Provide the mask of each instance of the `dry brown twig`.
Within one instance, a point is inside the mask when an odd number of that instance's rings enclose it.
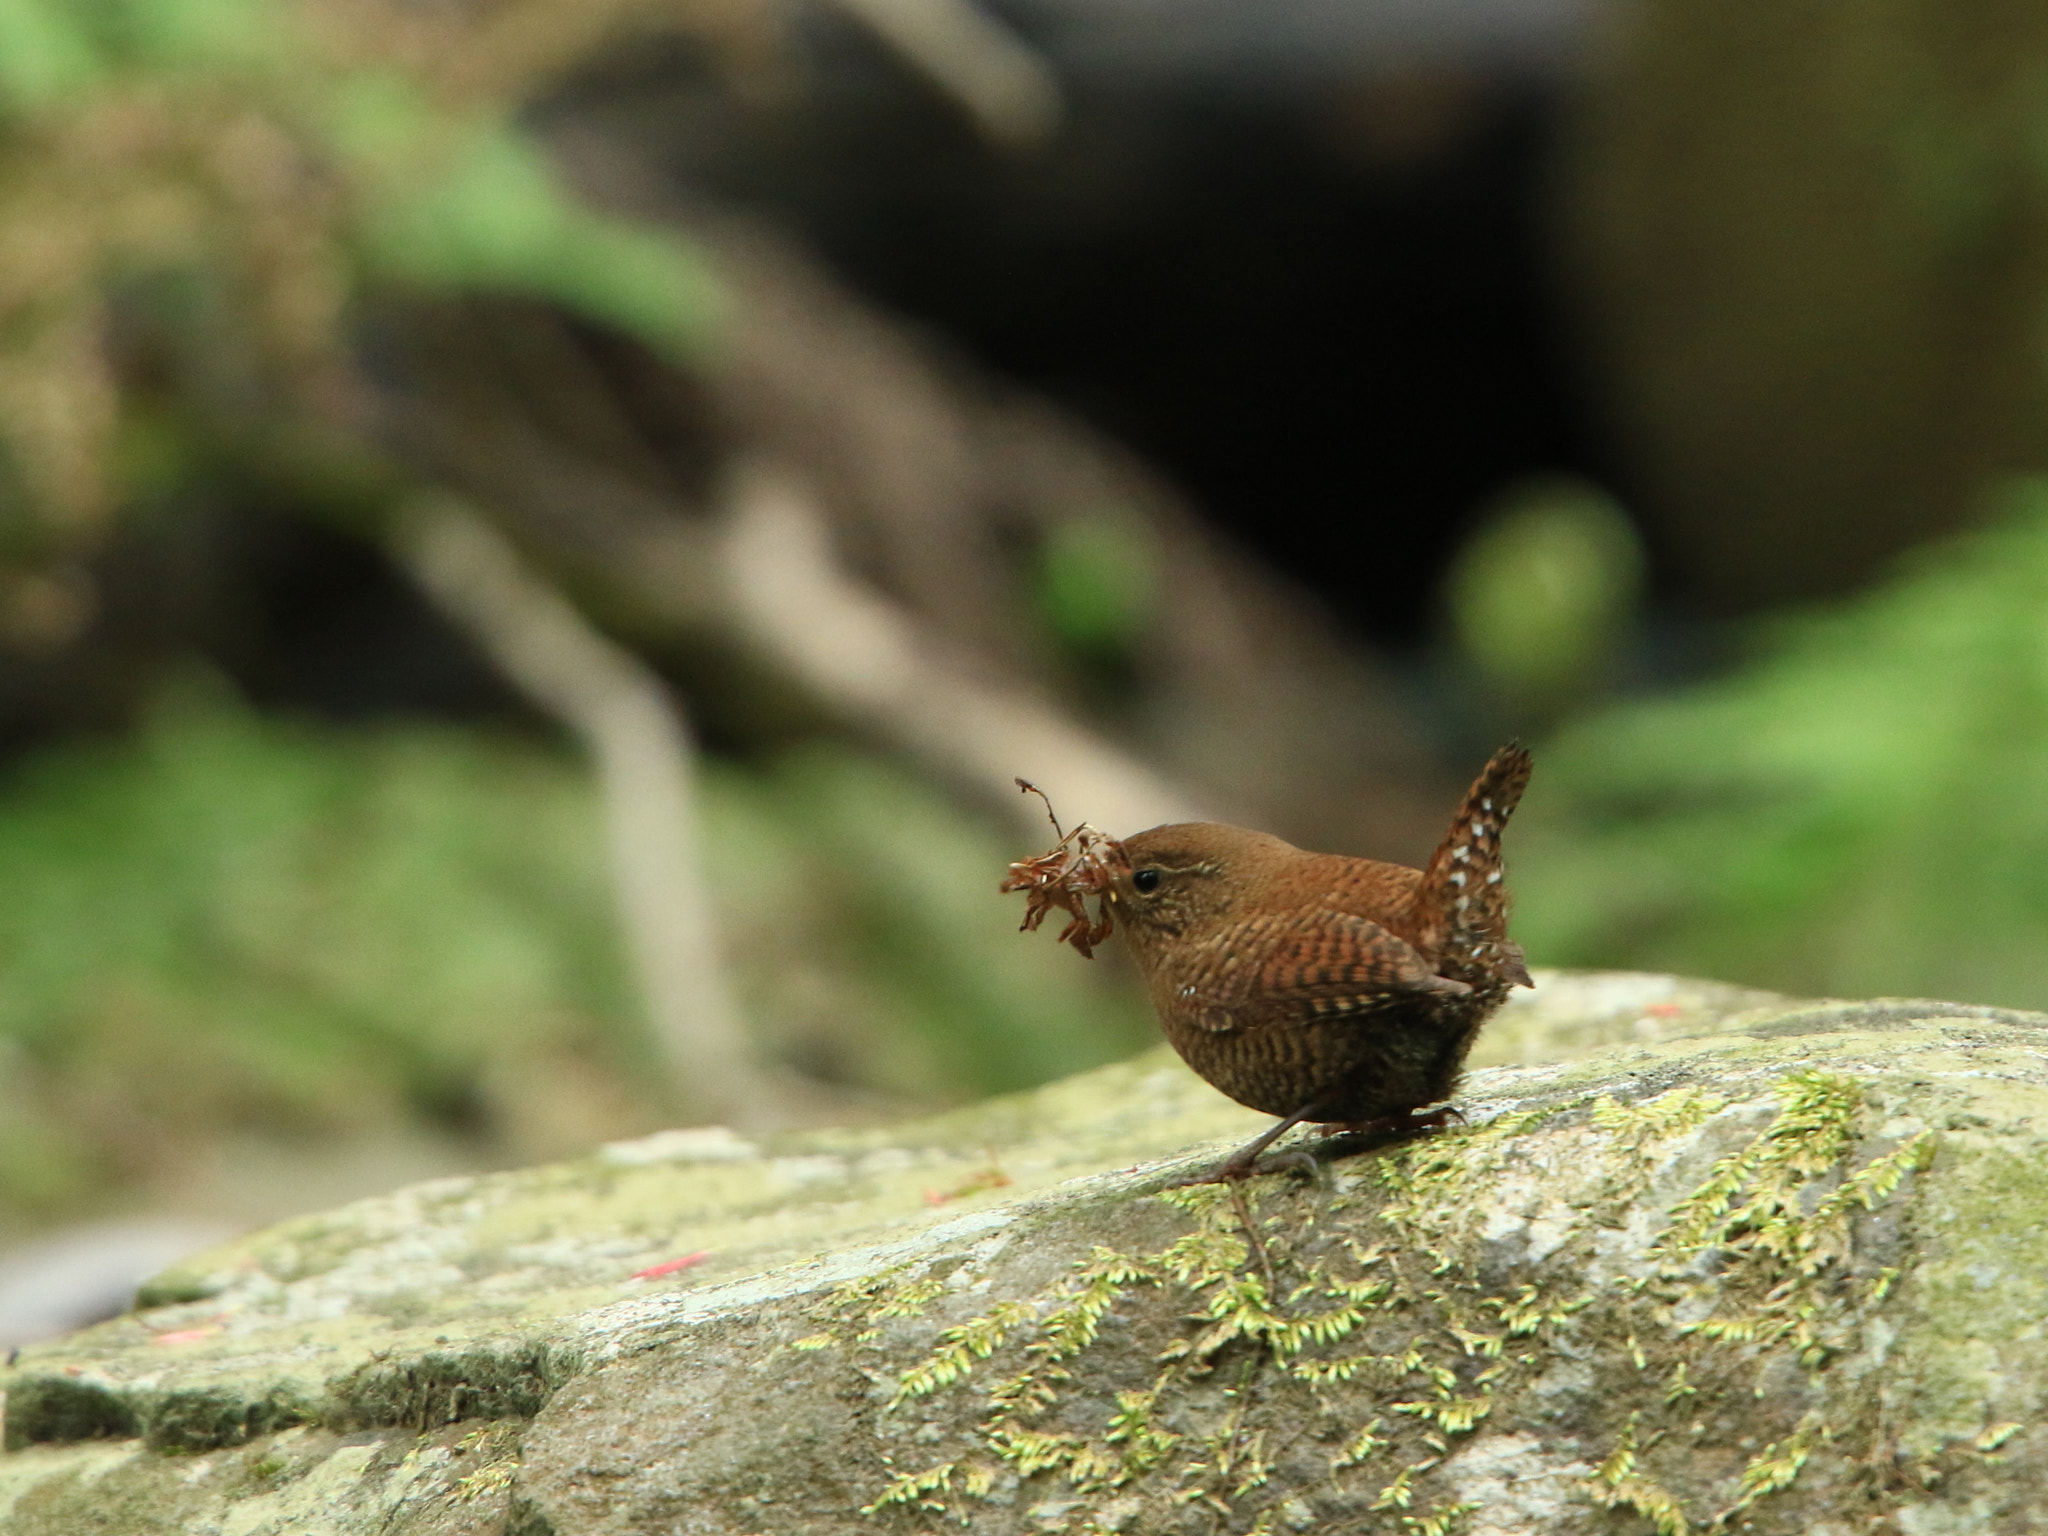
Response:
[[[1121,841],[1083,822],[1070,831],[1063,831],[1049,799],[1037,786],[1019,777],[1015,781],[1022,793],[1039,795],[1059,840],[1049,852],[1012,863],[1000,889],[1004,893],[1023,891],[1027,896],[1027,909],[1019,931],[1035,931],[1054,906],[1069,913],[1071,919],[1057,941],[1070,943],[1086,958],[1113,930],[1107,892],[1116,874],[1129,866]],[[1091,897],[1097,901],[1097,913],[1091,918],[1086,903]]]

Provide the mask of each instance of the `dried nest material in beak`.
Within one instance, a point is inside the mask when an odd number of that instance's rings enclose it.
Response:
[[[1085,957],[1092,958],[1093,947],[1111,935],[1113,926],[1107,895],[1115,875],[1129,866],[1122,843],[1084,823],[1063,833],[1055,816],[1052,824],[1060,836],[1053,848],[1044,854],[1012,863],[1000,887],[1002,893],[1025,891],[1028,905],[1019,931],[1035,931],[1051,909],[1058,906],[1071,917],[1058,941],[1070,943]],[[1035,786],[1019,778],[1020,790],[1045,796]],[[1096,915],[1091,918],[1086,903],[1091,896],[1097,903]],[[1048,817],[1054,814],[1047,801]]]

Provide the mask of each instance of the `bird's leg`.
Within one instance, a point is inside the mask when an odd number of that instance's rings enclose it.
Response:
[[[1189,1185],[1216,1183],[1234,1183],[1252,1175],[1259,1157],[1273,1142],[1298,1125],[1315,1118],[1321,1103],[1313,1102],[1293,1114],[1278,1121],[1207,1174],[1183,1181]],[[1305,1166],[1313,1173],[1315,1165],[1312,1157],[1302,1161],[1300,1154],[1293,1154],[1281,1161],[1294,1166]],[[1276,1167],[1266,1171],[1278,1171]]]

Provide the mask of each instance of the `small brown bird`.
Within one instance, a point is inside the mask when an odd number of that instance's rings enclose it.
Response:
[[[1416,1113],[1449,1097],[1477,1031],[1515,984],[1531,984],[1521,951],[1508,940],[1499,835],[1527,785],[1531,759],[1518,744],[1497,752],[1470,790],[1427,869],[1304,851],[1266,834],[1211,822],[1164,825],[1117,842],[1083,827],[1061,840],[1076,851],[1014,866],[1008,889],[1032,889],[1034,915],[1049,901],[1076,914],[1081,949],[1121,925],[1168,1040],[1198,1074],[1238,1102],[1285,1118],[1222,1165],[1217,1178],[1242,1178],[1271,1141],[1301,1122],[1400,1132],[1440,1124],[1443,1116]],[[1091,930],[1079,904],[1083,892],[1104,898],[1103,918]]]

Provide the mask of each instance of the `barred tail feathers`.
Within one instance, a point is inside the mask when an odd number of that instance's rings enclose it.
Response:
[[[1414,897],[1415,928],[1424,953],[1435,957],[1441,974],[1472,983],[1496,976],[1528,984],[1518,948],[1506,942],[1506,906],[1500,846],[1501,832],[1524,792],[1531,770],[1531,755],[1516,742],[1497,751],[1473,784],[1429,864]]]

